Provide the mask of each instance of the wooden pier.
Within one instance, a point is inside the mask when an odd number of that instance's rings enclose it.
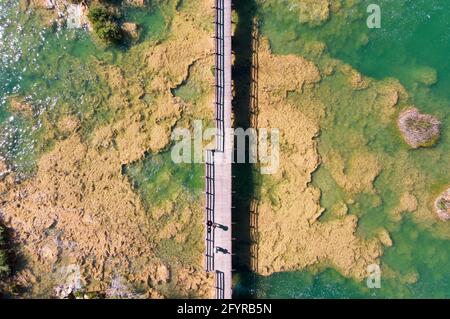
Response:
[[[232,295],[232,199],[232,169],[233,145],[233,136],[231,128],[232,96],[232,81],[231,77],[232,67],[231,32],[231,0],[215,0],[215,85],[215,100],[214,104],[216,119],[216,149],[207,151],[206,158],[206,246],[205,267],[206,271],[215,273],[216,299],[231,299]]]

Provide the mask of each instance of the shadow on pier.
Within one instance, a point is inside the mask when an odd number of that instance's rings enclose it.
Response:
[[[255,272],[258,268],[258,234],[257,230],[258,224],[258,192],[259,176],[256,171],[258,165],[249,163],[249,141],[247,138],[246,143],[246,162],[233,165],[233,190],[233,239],[233,251],[235,255],[233,259],[233,266],[239,279],[239,285],[234,290],[234,297],[241,298],[249,298],[254,297],[256,286],[256,276]],[[256,4],[254,0],[233,0],[233,6],[238,18],[233,39],[233,48],[235,59],[233,67],[233,78],[234,98],[233,103],[234,127],[246,129],[252,127],[257,129],[258,95],[257,81],[258,77],[258,57],[257,53],[258,43],[258,30],[256,16]]]

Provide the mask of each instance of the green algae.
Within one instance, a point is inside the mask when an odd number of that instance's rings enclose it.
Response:
[[[202,97],[203,93],[204,93],[203,90],[202,86],[198,83],[194,81],[188,81],[186,82],[181,84],[181,85],[174,89],[172,91],[174,95],[181,98],[184,102],[193,104],[197,104]]]
[[[202,243],[202,233],[200,221],[196,222],[181,220],[185,209],[192,210],[198,209],[198,203],[201,202],[200,197],[204,189],[204,164],[175,164],[171,158],[171,150],[156,154],[149,154],[143,159],[124,168],[124,173],[129,179],[134,189],[138,192],[149,215],[149,221],[159,229],[163,229],[172,225],[178,225],[184,229],[179,231],[185,236],[185,240],[182,244],[173,238],[165,238],[156,240],[157,246],[157,256],[170,264],[196,264],[196,256],[201,255]],[[155,217],[154,212],[159,209],[165,210],[162,216]]]
[[[130,177],[134,187],[141,195],[148,208],[157,207],[169,200],[174,200],[180,196],[184,197],[188,196],[192,198],[191,200],[195,201],[203,190],[204,182],[202,177],[204,173],[202,164],[176,164],[172,161],[170,150],[159,154],[148,154],[146,158],[134,164],[127,166],[124,173]],[[179,201],[180,205],[185,202]]]
[[[133,187],[140,196],[148,214],[149,222],[162,233],[169,232],[167,236],[154,239],[156,256],[163,262],[171,267],[171,271],[176,271],[185,267],[196,267],[198,263],[198,256],[202,256],[204,247],[203,228],[201,218],[203,214],[193,214],[201,208],[200,203],[204,188],[204,164],[176,164],[172,161],[170,149],[157,154],[149,154],[143,159],[125,167],[123,172],[129,179]],[[177,283],[171,281],[157,287],[167,298],[196,298],[199,296],[191,295],[187,296],[177,287]],[[176,233],[169,233],[172,228],[176,226]],[[162,216],[156,216],[157,211],[163,212]],[[186,210],[190,211],[191,215],[187,214]],[[183,216],[188,216],[187,221]]]
[[[167,28],[168,21],[171,20],[166,18],[166,14],[169,17],[173,15],[173,12],[166,10],[160,6],[153,6],[145,9],[133,7],[127,7],[124,12],[124,19],[127,21],[132,21],[138,24],[141,30],[141,41],[158,41],[163,40],[167,36],[169,28]]]

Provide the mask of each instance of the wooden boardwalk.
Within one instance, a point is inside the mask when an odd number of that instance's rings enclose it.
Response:
[[[232,95],[232,80],[231,75],[232,69],[231,32],[231,0],[215,0],[216,17],[215,22],[215,41],[216,45],[215,60],[215,103],[217,136],[216,137],[216,149],[207,152],[206,177],[206,250],[205,266],[207,272],[215,272],[216,282],[216,299],[232,299],[232,222],[231,218],[232,212],[232,173],[233,137],[231,129]]]

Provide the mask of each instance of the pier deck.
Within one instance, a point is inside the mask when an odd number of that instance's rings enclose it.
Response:
[[[232,173],[233,137],[231,129],[232,95],[232,81],[231,77],[232,67],[231,32],[231,0],[215,0],[216,17],[215,22],[216,61],[215,66],[215,102],[217,135],[216,140],[216,149],[207,153],[206,176],[206,195],[207,199],[206,216],[206,228],[207,232],[206,245],[206,271],[215,272],[216,280],[216,299],[230,299],[232,295],[232,231],[231,227],[232,203]]]

